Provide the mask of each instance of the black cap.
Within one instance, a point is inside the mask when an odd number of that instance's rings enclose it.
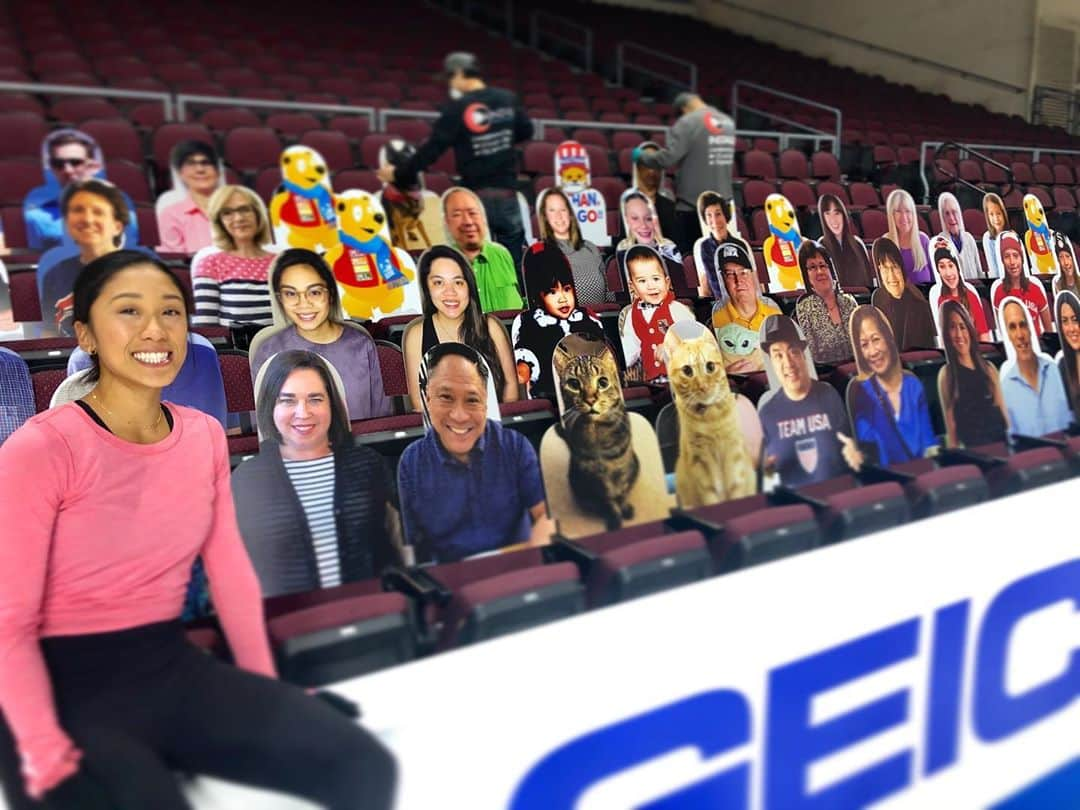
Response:
[[[804,349],[808,343],[799,335],[797,326],[790,317],[782,315],[769,315],[763,325],[760,344],[763,351],[767,354],[772,343],[783,342],[797,345]]]
[[[716,266],[722,270],[724,264],[731,262],[736,263],[748,269],[754,269],[753,263],[746,251],[738,245],[733,243],[724,243],[718,249],[716,255]]]
[[[445,57],[444,61],[443,76],[448,79],[460,71],[467,76],[479,77],[481,73],[479,62],[475,54],[468,52],[452,52]]]

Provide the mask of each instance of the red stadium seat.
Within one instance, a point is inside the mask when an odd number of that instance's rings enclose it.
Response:
[[[224,141],[224,158],[231,166],[239,171],[253,171],[278,164],[283,146],[279,137],[271,128],[239,127],[228,132]]]
[[[783,179],[789,179],[804,180],[809,177],[807,158],[804,152],[794,149],[788,149],[780,154],[778,163],[779,165],[779,177]]]
[[[830,181],[819,181],[816,187],[816,190],[819,197],[828,194],[835,196],[843,202],[845,206],[851,206],[851,201],[846,188],[838,183]]]
[[[153,133],[151,153],[154,161],[160,170],[167,171],[171,150],[177,143],[187,140],[197,140],[214,144],[214,139],[208,128],[202,124],[188,123],[165,123]]]
[[[106,171],[109,180],[130,196],[134,203],[149,203],[153,202],[145,171],[141,164],[137,165],[127,160],[114,160],[110,158],[107,162]]]
[[[121,117],[121,112],[115,105],[104,99],[85,97],[69,97],[56,101],[51,107],[51,115],[59,121],[76,125],[90,119],[97,118],[109,119]]]
[[[24,198],[29,191],[43,183],[43,174],[40,159],[22,158],[9,159],[0,160],[0,205],[21,206]]]
[[[776,167],[772,155],[757,149],[753,149],[743,155],[743,175],[749,178],[774,180],[777,176]]]
[[[7,158],[25,157],[39,159],[42,141],[48,132],[48,127],[41,116],[30,112],[0,112],[0,156]]]
[[[316,150],[323,156],[331,172],[352,168],[355,163],[347,137],[340,131],[315,129],[304,132],[300,137],[299,142]]]
[[[841,172],[839,164],[834,155],[830,152],[824,152],[820,151],[814,153],[811,157],[811,176],[820,180],[829,180],[838,183],[841,179]]]
[[[554,157],[556,150],[556,145],[551,143],[536,141],[531,141],[524,144],[523,155],[523,172],[532,175],[551,175],[554,171]]]
[[[250,366],[247,352],[236,350],[219,350],[218,358],[225,390],[227,409],[228,413],[247,413],[255,410],[255,400]]]
[[[859,207],[865,207],[870,208],[882,206],[882,200],[876,188],[868,183],[860,182],[850,183],[848,188],[851,198],[852,205]]]
[[[336,191],[340,192],[349,189],[361,189],[374,193],[381,190],[382,184],[373,169],[348,169],[334,174],[333,185]]]
[[[868,243],[887,233],[888,229],[888,224],[886,215],[884,211],[879,209],[866,209],[859,213],[858,217],[860,225],[860,229],[863,237]]]
[[[266,126],[285,136],[296,137],[305,132],[311,130],[321,129],[321,122],[313,114],[301,112],[287,112],[285,113],[276,113],[268,115],[266,119]]]
[[[363,116],[334,116],[328,123],[327,129],[339,131],[343,133],[351,140],[358,142],[370,133],[371,129],[371,124],[368,118]]]
[[[59,386],[67,376],[65,369],[45,369],[34,371],[31,375],[31,380],[33,387],[36,413],[40,413],[48,409],[53,395]]]

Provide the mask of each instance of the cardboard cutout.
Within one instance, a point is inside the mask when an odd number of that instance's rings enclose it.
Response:
[[[1011,433],[1028,436],[1041,436],[1067,429],[1072,418],[1062,376],[1053,360],[1041,350],[1029,308],[1020,298],[1008,294],[995,309],[1007,357],[1000,370],[1000,379]]]
[[[968,310],[958,299],[947,299],[942,303],[940,315],[946,363],[939,373],[937,382],[939,399],[946,428],[946,441],[948,446],[973,448],[1006,440],[1008,431],[1007,416],[997,369],[985,359],[979,349],[978,330]]]
[[[841,286],[873,288],[876,280],[870,261],[865,243],[856,234],[848,213],[842,201],[833,194],[823,194],[818,201],[818,215],[823,236],[819,242],[830,255],[836,275]]]
[[[661,232],[660,222],[652,202],[641,192],[631,187],[620,196],[620,210],[625,236],[618,244],[616,250],[619,255],[635,245],[646,245],[656,250],[667,260],[673,264],[681,265],[682,257],[674,243]]]
[[[739,234],[736,228],[736,221],[733,202],[726,201],[717,191],[704,191],[697,199],[696,208],[702,236],[695,241],[693,248],[694,261],[699,273],[699,294],[703,297],[711,297],[718,300],[725,296],[723,280],[716,264],[716,254],[722,244],[736,242],[743,246],[748,256],[752,256],[750,245]]]
[[[760,331],[760,340],[766,359],[765,365],[770,389],[759,401],[758,410],[764,437],[762,468],[767,477],[765,489],[779,483],[792,489],[834,478],[859,468],[861,460],[852,439],[848,416],[839,395],[833,387],[817,379],[814,361],[803,332],[790,317],[774,314],[765,319]]]
[[[943,230],[940,235],[952,244],[959,257],[959,266],[964,279],[982,279],[984,276],[978,252],[978,247],[973,236],[966,230],[959,201],[951,192],[942,192],[938,199],[938,210]]]
[[[847,405],[857,440],[864,452],[871,452],[870,458],[884,467],[925,457],[937,451],[938,442],[932,426],[925,392],[918,378],[902,366],[895,338],[889,323],[880,311],[870,305],[861,305],[852,313],[850,323],[851,342],[858,373],[849,383],[847,389]]]
[[[1061,343],[1061,348],[1056,359],[1069,402],[1076,422],[1080,422],[1080,295],[1071,290],[1063,290],[1055,297],[1055,312]]]
[[[553,372],[561,421],[547,430],[540,445],[540,458],[549,511],[562,535],[573,539],[636,524],[662,520],[669,516],[672,500],[665,487],[663,464],[657,439],[647,420],[638,413],[628,413],[621,393],[615,356],[606,342],[589,335],[571,334],[558,343],[553,356]]]
[[[930,289],[929,301],[940,343],[945,341],[944,324],[941,317],[941,307],[943,303],[952,300],[959,302],[967,312],[976,329],[978,341],[990,342],[993,337],[984,312],[981,299],[972,287],[968,285],[961,274],[961,257],[957,252],[951,239],[945,235],[939,235],[931,242],[931,263],[938,282]]]
[[[929,247],[929,238],[920,228],[918,215],[914,200],[910,193],[901,188],[895,188],[886,198],[886,213],[888,225],[887,237],[900,247],[905,274],[915,284],[930,284],[934,280],[930,266]]]
[[[1039,199],[1033,194],[1026,194],[1023,198],[1023,207],[1027,229],[1024,239],[1031,267],[1039,275],[1057,274],[1059,270],[1055,253],[1053,233],[1049,227],[1045,212]]]
[[[1054,238],[1055,252],[1059,269],[1058,275],[1053,280],[1052,287],[1055,297],[1064,291],[1069,290],[1080,297],[1080,276],[1073,244],[1070,238],[1065,234],[1059,231],[1054,231]]]
[[[1009,221],[1005,205],[1002,199],[998,194],[991,192],[984,195],[982,205],[987,228],[982,237],[983,249],[988,268],[987,276],[992,279],[1001,278],[1003,273],[998,246],[998,239],[1002,232],[1009,227]]]
[[[761,371],[764,367],[764,359],[759,346],[759,328],[766,317],[781,313],[772,301],[763,297],[751,253],[738,241],[721,244],[714,259],[723,294],[713,307],[711,321],[727,373],[745,374]]]
[[[628,380],[642,380],[649,383],[663,383],[667,377],[661,348],[667,328],[679,320],[694,320],[694,314],[683,304],[675,300],[666,264],[657,251],[645,245],[635,245],[623,255],[623,267],[632,302],[620,311],[619,326]]]
[[[919,348],[934,349],[937,339],[935,321],[926,297],[908,278],[904,272],[900,250],[886,235],[874,241],[872,252],[872,262],[877,273],[878,287],[871,296],[871,303],[881,311],[890,324],[900,351]]]
[[[482,354],[464,344],[456,344],[472,358],[486,369],[487,388],[486,417],[489,421],[501,422],[501,412],[490,366]],[[422,356],[419,369],[420,397],[425,431],[432,430],[431,418],[426,395],[426,388],[429,375],[429,357],[435,349],[431,349]]]
[[[674,202],[676,197],[669,185],[667,175],[662,169],[643,166],[639,161],[633,161],[631,167],[631,186],[635,189],[647,189],[651,184],[651,178],[656,178],[656,193]],[[661,151],[660,145],[654,141],[643,141],[633,151],[641,153],[637,150],[646,151]],[[646,182],[646,178],[642,176],[642,170],[649,173],[645,176],[650,178],[650,182]]]
[[[51,132],[42,140],[40,153],[44,184],[31,189],[23,200],[23,216],[28,247],[32,250],[45,251],[57,246],[74,244],[66,231],[60,209],[60,200],[64,186],[74,180],[86,180],[92,177],[106,181],[105,157],[100,146],[93,137],[77,129],[59,129]],[[136,245],[139,241],[139,232],[134,203],[126,192],[120,191],[129,209],[129,220],[125,227],[124,240],[127,245]],[[58,164],[53,166],[54,147]],[[72,141],[66,144],[55,145],[64,140]]]
[[[803,285],[801,274],[798,267],[797,254],[802,242],[799,226],[795,210],[789,200],[781,194],[773,193],[766,198],[764,209],[770,234],[765,240],[763,246],[763,254],[770,279],[770,291],[792,291],[802,289]]]
[[[378,320],[388,316],[422,312],[415,263],[407,252],[391,244],[385,214],[377,198],[365,190],[350,189],[336,196],[337,242],[325,256],[342,291],[342,305],[352,318]]]
[[[806,239],[799,251],[798,259],[806,293],[796,303],[794,316],[806,335],[812,352],[818,363],[833,364],[845,362],[851,359],[850,343],[847,333],[847,321],[857,304],[854,297],[842,291],[830,254],[821,243]]]
[[[442,221],[439,195],[426,189],[423,172],[418,172],[414,183],[400,185],[383,183],[381,191],[377,195],[385,211],[392,244],[396,247],[409,251],[423,251],[435,244],[445,244],[445,234]],[[391,158],[402,159],[411,154],[415,154],[415,148],[402,139],[394,138],[381,146],[378,155],[380,169],[396,164]]]
[[[762,435],[760,423],[753,405],[746,397],[732,392],[715,338],[707,328],[695,321],[684,321],[673,325],[666,334],[663,346],[669,371],[669,381],[679,426],[679,448],[675,471],[676,491],[679,505],[683,508],[696,508],[754,494],[757,490],[757,473]]]
[[[591,187],[591,173],[588,152],[580,143],[571,140],[560,143],[554,155],[554,167],[555,185],[561,189],[569,200],[573,214],[576,218],[583,238],[600,247],[609,245],[611,240],[607,232],[606,203],[602,194]],[[537,199],[537,219],[543,216]]]
[[[996,310],[1006,296],[1013,296],[1023,301],[1031,316],[1036,329],[1035,336],[1040,336],[1044,330],[1052,330],[1047,296],[1040,280],[1029,274],[1025,251],[1019,237],[1015,231],[1004,231],[997,237],[998,260],[1004,274],[991,287],[991,301]]]
[[[601,322],[577,303],[577,294],[569,261],[560,249],[537,241],[523,255],[523,272],[528,302],[527,308],[513,319],[511,337],[519,382],[525,389],[527,398],[553,398],[555,394],[551,368],[552,355],[558,342],[571,333],[586,333],[602,339],[604,333]]]
[[[318,152],[308,146],[294,145],[283,150],[280,159],[282,182],[271,199],[270,214],[276,242],[294,247],[299,247],[323,253],[338,245],[338,228],[329,173],[325,160]]]

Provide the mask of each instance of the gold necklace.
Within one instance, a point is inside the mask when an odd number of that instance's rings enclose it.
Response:
[[[111,411],[97,395],[94,389],[90,394],[91,398],[103,409],[110,418],[117,419],[116,415]],[[156,429],[159,425],[162,419],[165,410],[159,406],[158,416],[155,422],[146,429],[151,431]],[[129,420],[127,424],[131,424]]]

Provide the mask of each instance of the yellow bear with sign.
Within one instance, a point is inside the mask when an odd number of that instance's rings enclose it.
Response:
[[[789,200],[781,194],[773,193],[766,198],[764,209],[770,233],[763,243],[763,255],[770,278],[770,290],[793,291],[804,288],[798,261],[798,253],[802,240],[795,211]]]
[[[1056,274],[1059,270],[1053,247],[1053,235],[1048,225],[1044,209],[1038,198],[1033,194],[1026,194],[1023,199],[1023,207],[1028,229],[1024,236],[1025,246],[1035,272],[1039,274]]]
[[[307,146],[295,145],[284,149],[280,159],[282,182],[271,199],[270,215],[277,239],[291,247],[304,248],[321,253],[327,251],[337,243],[337,225],[332,192],[326,163],[319,153]]]

